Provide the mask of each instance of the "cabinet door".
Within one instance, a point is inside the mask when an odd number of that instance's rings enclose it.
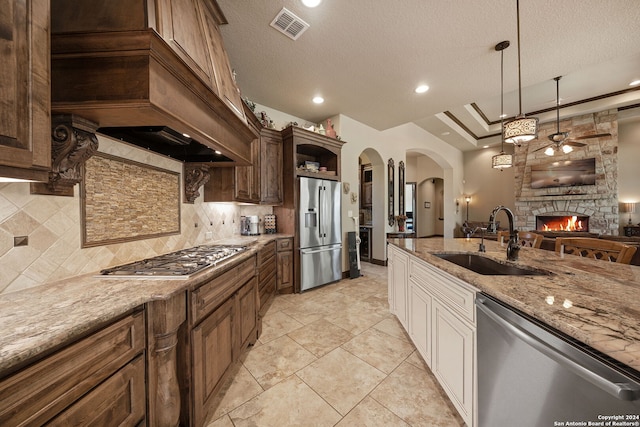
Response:
[[[78,426],[82,425],[89,426],[138,426],[145,418],[146,405],[145,396],[145,368],[143,355],[137,358],[117,372],[112,376],[54,419],[47,425],[54,426]]]
[[[392,268],[389,272],[390,288],[390,304],[392,311],[398,318],[405,329],[407,329],[407,299],[408,277],[408,267],[409,259],[407,254],[396,248],[389,246],[390,257],[390,263],[392,263]]]
[[[285,252],[279,252],[277,255],[277,292],[292,292],[294,283],[293,282],[293,251],[287,251]]]
[[[2,106],[0,110],[0,176],[6,177],[47,181],[51,162],[50,94],[49,85],[50,76],[49,55],[49,0],[32,0],[22,1],[0,0],[0,27],[2,31],[0,46],[0,61],[3,65],[0,75],[0,90]]]
[[[257,288],[257,280],[255,277],[248,282],[238,291],[237,300],[237,315],[235,321],[234,328],[239,335],[240,351],[251,339],[257,337],[252,333],[256,331],[257,321],[258,293]]]
[[[432,319],[433,324],[432,361],[431,369],[456,408],[457,408],[467,425],[473,425],[473,408],[474,366],[475,330],[434,299]]]
[[[410,303],[409,312],[409,334],[415,346],[429,367],[431,367],[431,330],[432,300],[431,295],[424,290],[421,286],[410,280],[409,290],[410,294],[409,299]]]
[[[230,298],[192,330],[192,376],[194,425],[203,425],[204,421],[208,414],[211,400],[218,384],[225,373],[231,367],[233,360],[233,338],[232,319],[234,315],[235,298]]]
[[[278,205],[282,204],[283,198],[283,192],[282,188],[283,184],[283,146],[280,134],[275,135],[265,134],[269,131],[263,131],[261,138],[261,151],[260,155],[261,163],[261,183],[261,202],[264,204]]]

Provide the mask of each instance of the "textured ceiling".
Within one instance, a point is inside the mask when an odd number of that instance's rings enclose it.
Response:
[[[297,0],[217,0],[229,23],[221,28],[225,43],[243,97],[315,123],[339,112],[379,130],[413,122],[459,149],[466,150],[500,141],[497,137],[485,138],[499,131],[500,97],[500,53],[493,48],[500,41],[509,40],[511,45],[505,52],[505,113],[510,117],[518,114],[516,0],[452,1],[430,0],[325,0],[315,9],[306,8]],[[629,82],[640,78],[640,8],[637,0],[522,0],[520,5],[522,93],[523,113],[553,109],[556,95],[554,77],[562,74],[560,88],[561,104],[568,104],[621,91],[626,93],[563,109],[562,116],[640,103],[640,89],[629,92]],[[283,6],[311,25],[295,42],[268,26]],[[419,96],[412,91],[420,83],[428,84],[431,90]],[[554,110],[537,114],[541,121],[555,120]],[[319,93],[326,99],[323,105],[311,104],[311,97]],[[476,104],[486,121],[470,104]]]

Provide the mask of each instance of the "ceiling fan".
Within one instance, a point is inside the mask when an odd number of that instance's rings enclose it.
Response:
[[[556,108],[557,128],[556,133],[549,135],[548,138],[552,143],[535,150],[533,152],[544,150],[545,154],[551,156],[555,154],[556,152],[561,150],[563,153],[567,154],[573,151],[573,147],[582,147],[587,145],[586,143],[578,142],[578,140],[581,140],[611,136],[611,133],[606,133],[582,136],[571,139],[568,139],[570,132],[560,132],[560,123],[559,112],[560,108],[559,85],[559,81],[562,76],[559,76],[554,78],[556,82],[556,90],[557,94],[556,99]]]

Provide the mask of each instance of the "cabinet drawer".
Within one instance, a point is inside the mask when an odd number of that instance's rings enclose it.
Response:
[[[276,249],[276,241],[271,241],[258,251],[257,258],[257,264],[259,267],[268,262],[271,258],[275,257]]]
[[[284,238],[282,239],[278,239],[277,242],[277,250],[278,252],[285,251],[289,251],[293,250],[293,238]]]
[[[144,359],[141,354],[135,360],[128,364],[87,395],[70,407],[57,417],[48,425],[53,426],[138,426],[145,418],[145,370]]]
[[[192,325],[195,325],[209,313],[231,296],[246,282],[255,276],[255,257],[251,257],[237,266],[224,273],[201,286],[192,292],[190,300],[192,319]]]
[[[145,342],[144,313],[140,311],[124,318],[5,379],[0,382],[0,426],[42,425],[115,372],[144,350]]]
[[[447,307],[459,314],[472,323],[475,323],[475,308],[474,304],[475,296],[475,291],[470,289],[468,285],[457,278],[428,265],[428,264],[411,259],[410,263],[409,272],[412,281],[436,297]]]
[[[263,282],[270,280],[272,276],[275,276],[276,272],[276,259],[274,256],[269,262],[260,266],[259,273],[259,282],[261,286]]]

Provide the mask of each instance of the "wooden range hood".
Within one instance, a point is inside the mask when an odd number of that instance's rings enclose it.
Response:
[[[52,112],[77,114],[98,124],[98,131],[144,147],[144,139],[126,138],[130,130],[139,135],[142,128],[161,129],[154,137],[154,142],[145,147],[186,162],[215,162],[216,166],[251,165],[251,142],[258,137],[248,125],[241,106],[233,105],[242,102],[234,82],[230,85],[231,71],[217,26],[212,30],[205,29],[205,23],[210,26],[225,21],[215,2],[204,0],[192,2],[193,10],[164,10],[169,16],[161,17],[144,10],[154,2],[129,1],[108,3],[53,0],[52,5],[51,69],[52,89]],[[181,147],[177,138],[161,139],[170,132],[175,135],[189,134],[188,141]],[[189,60],[189,50],[200,52],[201,65]],[[210,52],[224,55],[222,66],[219,58],[213,58]],[[194,39],[203,46],[183,46]],[[234,101],[224,94],[234,89]],[[166,28],[162,35],[151,27]],[[218,159],[214,159],[214,150],[221,152]],[[146,20],[150,16],[157,18],[151,24]],[[157,25],[167,20],[173,25]],[[184,156],[174,155],[184,150]],[[213,42],[219,42],[217,47],[212,47]],[[208,75],[201,69],[210,70]]]

